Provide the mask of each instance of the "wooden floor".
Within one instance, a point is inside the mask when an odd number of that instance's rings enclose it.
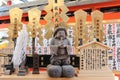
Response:
[[[25,76],[17,76],[16,74],[10,75],[2,75],[0,76],[0,80],[108,80],[108,78],[104,77],[81,77],[81,76],[70,78],[51,78],[47,75],[46,71],[45,71],[41,72],[42,73],[35,75],[37,74],[34,74],[30,73]]]
[[[42,72],[39,74],[34,74],[30,73],[25,76],[17,76],[16,74],[10,75],[2,75],[0,76],[0,80],[81,80],[77,78],[79,77],[67,78],[50,78],[45,71],[43,72]]]

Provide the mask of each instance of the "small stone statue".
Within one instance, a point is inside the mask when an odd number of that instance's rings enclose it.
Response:
[[[72,51],[72,47],[71,49],[72,45],[71,47],[70,42],[67,38],[67,32],[65,28],[60,27],[56,29],[53,35],[53,37],[51,41],[50,46],[51,55],[50,62],[52,64],[48,65],[47,71],[48,69],[48,75],[51,77],[73,77],[75,72],[74,69],[70,64],[70,54]]]

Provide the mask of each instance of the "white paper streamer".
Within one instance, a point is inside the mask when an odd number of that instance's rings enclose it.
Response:
[[[22,29],[18,34],[18,37],[16,42],[16,46],[14,51],[13,54],[12,63],[13,61],[14,68],[19,68],[19,67],[23,60],[24,61],[26,57],[26,50],[27,44],[28,34],[26,29],[26,25],[24,23]]]

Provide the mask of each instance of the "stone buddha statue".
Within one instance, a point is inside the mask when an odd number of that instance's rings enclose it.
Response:
[[[48,75],[52,77],[70,77],[74,76],[74,71],[75,73],[74,69],[70,64],[70,55],[72,51],[72,45],[71,47],[70,42],[68,38],[67,37],[67,32],[65,28],[61,27],[60,27],[56,29],[53,35],[53,38],[51,39],[50,48],[51,56],[50,61],[51,65],[48,65],[47,71],[48,69]]]

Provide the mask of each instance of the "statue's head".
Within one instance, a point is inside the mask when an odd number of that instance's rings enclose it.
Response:
[[[53,37],[57,38],[61,38],[62,36],[63,39],[67,37],[67,32],[65,28],[61,27],[60,27],[56,29],[53,35]]]

